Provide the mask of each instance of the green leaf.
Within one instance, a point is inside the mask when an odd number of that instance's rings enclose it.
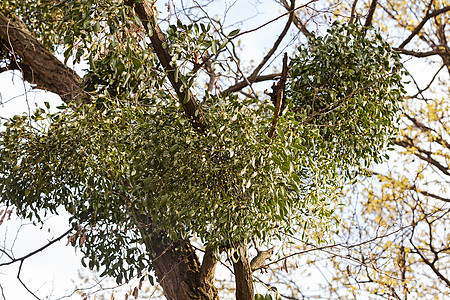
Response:
[[[240,29],[236,29],[232,31],[228,34],[228,37],[233,37],[237,35],[240,31]]]

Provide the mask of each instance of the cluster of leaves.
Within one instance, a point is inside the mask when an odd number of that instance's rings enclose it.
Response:
[[[115,265],[112,255],[127,258],[127,264],[142,263],[140,250],[136,248],[138,217],[143,214],[149,217],[155,231],[164,233],[174,240],[185,239],[195,234],[205,242],[218,248],[225,244],[256,238],[266,241],[282,232],[292,233],[310,217],[329,217],[331,213],[325,205],[326,184],[322,184],[320,177],[326,176],[317,168],[309,167],[309,156],[298,145],[298,140],[293,131],[279,136],[274,143],[267,137],[268,123],[264,106],[250,109],[257,103],[239,102],[232,97],[211,107],[209,113],[215,117],[207,134],[201,135],[192,128],[177,106],[169,105],[157,109],[145,106],[116,103],[99,110],[97,104],[91,104],[70,113],[45,114],[43,110],[38,110],[32,119],[38,121],[43,118],[51,122],[48,127],[40,130],[30,129],[27,118],[17,117],[6,124],[7,130],[1,133],[1,165],[3,201],[13,204],[24,217],[38,219],[40,210],[54,212],[61,206],[71,213],[76,228],[92,228],[85,235],[83,245],[85,253],[92,260],[91,267],[105,265],[111,276],[120,265]],[[289,128],[293,119],[288,119],[280,124],[280,128]],[[138,259],[126,252],[135,251]]]
[[[129,9],[116,1],[81,1],[63,0],[53,7],[68,20],[52,27],[61,39],[66,60],[74,54],[76,63],[85,58],[90,64],[85,78],[85,88],[91,103],[62,109],[57,114],[50,114],[39,108],[33,116],[16,117],[5,124],[7,129],[0,134],[0,188],[3,202],[15,206],[23,217],[39,220],[41,211],[55,213],[58,207],[62,207],[72,214],[73,226],[80,232],[78,241],[92,268],[103,266],[106,274],[113,276],[119,281],[130,278],[150,262],[143,248],[141,226],[149,226],[152,232],[165,235],[175,242],[196,235],[219,251],[220,247],[247,242],[254,237],[266,243],[284,233],[294,233],[310,224],[328,223],[332,213],[329,204],[341,184],[339,172],[362,160],[366,163],[375,158],[391,132],[390,126],[401,92],[399,74],[391,73],[399,67],[397,58],[377,35],[373,40],[364,37],[357,27],[347,27],[348,37],[337,24],[325,37],[312,37],[308,48],[300,48],[299,56],[293,60],[288,95],[293,109],[277,122],[277,137],[268,138],[267,133],[271,124],[269,110],[265,104],[251,100],[243,101],[233,96],[209,98],[205,114],[210,124],[208,131],[200,133],[194,129],[165,85],[167,77],[156,69],[156,57],[139,33],[140,22]],[[167,45],[174,56],[174,66],[177,59],[188,60],[187,54],[181,50],[188,36],[201,55],[210,48],[213,53],[224,47],[216,41],[208,41],[207,27],[178,25],[178,29],[170,26]],[[189,77],[186,88],[190,86],[194,77]],[[142,225],[141,216],[149,219]],[[354,55],[360,60],[350,62]],[[198,33],[199,39],[191,38]],[[377,74],[368,74],[369,69]]]
[[[356,164],[366,167],[374,161],[380,163],[382,150],[388,140],[395,132],[395,114],[398,109],[404,89],[401,80],[401,66],[398,53],[393,52],[389,44],[376,31],[371,37],[359,24],[348,25],[335,22],[324,36],[311,35],[307,45],[301,45],[298,49],[297,56],[292,59],[290,73],[291,78],[288,94],[289,101],[305,135],[313,137],[309,142],[316,146],[320,154],[328,155],[333,158],[333,164],[345,169]]]

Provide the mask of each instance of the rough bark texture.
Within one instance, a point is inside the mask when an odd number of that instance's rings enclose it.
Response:
[[[207,300],[215,300],[219,299],[217,290],[213,284],[214,271],[216,263],[213,256],[210,256],[206,250],[205,258],[201,267],[194,249],[188,241],[181,243],[170,243],[167,245],[168,238],[157,237],[154,232],[146,232],[152,227],[146,226],[141,228],[145,244],[149,252],[154,254],[153,265],[157,279],[162,288],[167,299],[172,300],[202,299]],[[141,217],[141,220],[148,219],[145,217]]]
[[[171,300],[186,299],[219,299],[217,290],[212,284],[212,277],[208,277],[206,281],[202,276],[201,267],[197,256],[192,246],[188,243],[182,244],[174,243],[166,247],[158,246],[154,245],[157,240],[153,239],[151,249],[156,252],[156,257],[153,262],[157,279],[164,291],[166,298]],[[213,269],[212,272],[208,271],[209,274],[214,274]]]
[[[253,300],[254,298],[253,280],[252,271],[247,253],[247,250],[245,246],[239,246],[238,249],[240,256],[238,261],[236,262],[233,261],[233,265],[235,274],[236,286],[236,300]]]
[[[201,267],[199,261],[194,249],[187,240],[183,243],[177,242],[172,242],[163,234],[159,234],[154,231],[151,220],[148,216],[140,214],[139,216],[135,216],[137,225],[140,229],[144,243],[149,253],[153,255],[152,262],[158,282],[161,286],[167,299],[174,300],[202,299],[207,300],[219,300],[218,291],[213,284],[214,273],[216,262],[212,253],[208,248],[206,252]]]
[[[209,299],[219,299],[217,289],[214,285],[214,279],[215,269],[217,264],[217,260],[215,259],[214,254],[211,248],[207,248],[203,258],[203,260],[200,272],[200,286],[202,291],[211,296],[214,297]]]
[[[66,102],[78,99],[82,91],[81,86],[81,78],[71,69],[66,66],[61,62],[36,39],[23,22],[18,19],[14,20],[10,19],[0,12],[0,45],[9,51],[13,60],[10,64],[10,69],[19,69],[22,73],[25,80],[32,84],[37,88],[49,91],[57,94]]]

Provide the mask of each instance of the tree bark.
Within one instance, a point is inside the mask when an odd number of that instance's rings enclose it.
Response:
[[[164,243],[161,243],[162,239],[152,239],[151,245],[149,250],[153,250],[156,254],[153,264],[158,281],[163,289],[167,299],[172,300],[200,299],[209,300],[214,300],[219,299],[217,290],[213,284],[214,268],[212,268],[210,263],[207,258],[201,267],[194,249],[187,240],[185,243],[172,243],[167,247],[163,247]],[[204,271],[210,276],[205,276]],[[160,245],[154,245],[160,242]]]
[[[247,253],[247,248],[244,246],[239,246],[238,249],[240,256],[236,263],[233,259],[233,265],[235,274],[236,286],[236,300],[254,300],[253,278],[252,271]]]
[[[14,20],[10,19],[0,12],[0,46],[10,52],[12,59],[10,63],[10,69],[17,69],[21,71],[25,80],[32,84],[35,84],[35,88],[46,90],[57,94],[66,102],[72,101],[78,99],[82,91],[81,85],[82,79],[71,69],[66,66],[61,62],[37,40],[22,21],[17,18]]]
[[[157,233],[153,227],[151,219],[147,215],[139,214],[134,217],[136,217],[136,223],[141,233],[143,241],[149,253],[152,253],[152,263],[158,282],[161,286],[167,299],[172,300],[186,300],[191,299],[214,300],[219,300],[218,291],[213,283],[216,261],[211,250],[207,248],[202,265],[200,265],[198,257],[193,248],[188,240],[179,242],[171,241],[161,233]]]

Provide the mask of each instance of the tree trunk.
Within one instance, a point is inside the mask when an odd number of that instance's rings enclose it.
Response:
[[[151,218],[144,214],[140,214],[136,212],[135,219],[142,236],[143,241],[148,251],[152,256],[152,264],[155,271],[158,282],[161,286],[167,299],[172,300],[183,300],[194,299],[215,300],[219,299],[217,288],[213,285],[213,281],[216,262],[211,249],[207,248],[204,257],[202,265],[200,265],[198,257],[194,249],[190,244],[189,240],[178,242],[171,241],[163,234],[155,232],[152,223]]]
[[[168,247],[164,247],[160,239],[152,239],[152,245],[150,250],[153,250],[156,255],[153,264],[158,281],[163,289],[166,298],[171,300],[196,299],[214,300],[219,299],[217,289],[213,286],[212,277],[204,275],[214,275],[215,260],[213,263],[205,253],[205,258],[203,262],[203,266],[200,265],[197,255],[189,242],[183,243],[171,243]]]
[[[252,271],[247,253],[247,249],[244,245],[237,248],[240,256],[238,261],[235,263],[233,259],[233,265],[235,273],[236,287],[236,300],[253,300],[254,298],[253,280]]]

